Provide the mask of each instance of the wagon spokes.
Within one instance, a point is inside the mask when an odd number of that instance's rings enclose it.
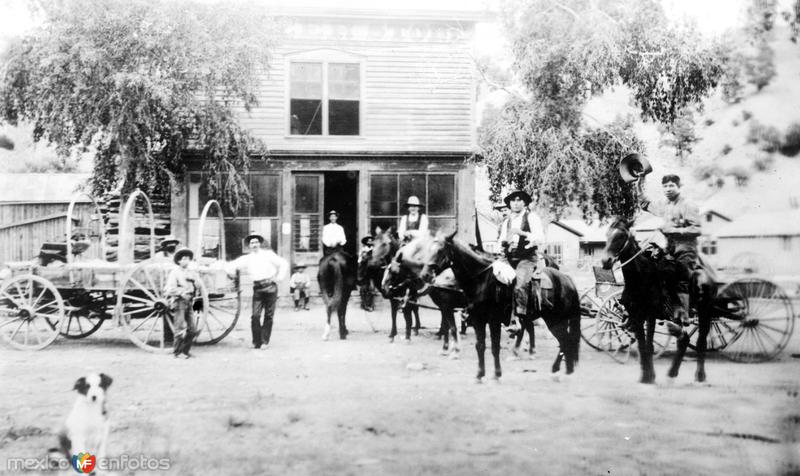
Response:
[[[51,344],[59,336],[59,328],[65,312],[65,305],[59,292],[51,282],[39,276],[31,275],[21,275],[10,279],[0,289],[0,339],[15,348],[23,350],[39,350]]]

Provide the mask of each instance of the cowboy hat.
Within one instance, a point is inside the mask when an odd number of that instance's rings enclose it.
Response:
[[[411,195],[408,199],[404,206],[406,207],[413,206],[422,207],[423,205],[417,196]]]
[[[258,239],[261,244],[263,244],[265,240],[264,241],[264,237],[260,234],[254,231],[251,231],[250,234],[245,237],[245,243],[249,243],[253,238]]]
[[[180,240],[173,235],[170,234],[163,238],[159,246],[159,248],[163,250],[166,247],[170,245],[176,245],[180,243]]]
[[[629,183],[633,182],[646,175],[652,172],[653,168],[647,159],[637,153],[632,153],[622,158],[618,167],[620,175],[625,183]]]
[[[183,247],[179,249],[178,249],[173,257],[174,262],[178,265],[180,261],[184,256],[188,256],[191,259],[193,259],[194,252],[189,248]]]
[[[493,205],[493,209],[496,210],[501,210],[505,208],[510,208],[504,203],[496,203]]]
[[[361,240],[362,245],[370,245],[374,243],[374,237],[370,235],[364,236]]]
[[[507,195],[504,199],[504,204],[510,208],[510,203],[514,198],[519,198],[524,201],[526,206],[530,204],[532,200],[531,196],[526,192],[522,190],[516,190]]]
[[[333,209],[328,212],[328,216],[333,215],[339,216],[339,214],[335,209],[334,211]]]
[[[298,270],[307,268],[306,267],[306,265],[300,264],[296,264],[293,268],[294,271]]]

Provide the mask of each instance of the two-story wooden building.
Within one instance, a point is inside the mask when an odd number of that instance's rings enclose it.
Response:
[[[272,248],[295,264],[309,265],[312,277],[321,254],[320,234],[329,210],[338,210],[347,237],[349,250],[355,254],[361,237],[396,224],[408,197],[414,194],[423,201],[433,229],[456,230],[466,239],[474,237],[475,190],[474,167],[464,162],[474,152],[476,81],[472,52],[474,27],[480,16],[473,12],[432,12],[347,10],[331,9],[284,11],[279,14],[288,21],[288,36],[276,49],[270,70],[261,83],[260,107],[242,115],[241,122],[266,143],[270,151],[267,160],[254,159],[248,180],[254,199],[253,208],[226,220],[228,256],[238,256],[242,251],[242,238],[251,230],[261,231]],[[173,231],[194,242],[196,224],[205,196],[199,171],[187,177],[187,194],[173,198]]]

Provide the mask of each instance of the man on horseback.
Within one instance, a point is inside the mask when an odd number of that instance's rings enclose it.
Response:
[[[510,209],[510,213],[501,226],[500,238],[506,258],[511,266],[515,268],[516,274],[514,293],[514,311],[517,316],[523,318],[533,309],[538,317],[541,312],[541,298],[542,294],[540,288],[541,272],[538,268],[538,246],[542,243],[544,238],[542,224],[538,217],[526,209],[532,200],[529,194],[524,191],[519,190],[511,193],[503,200]],[[531,295],[536,299],[531,302]]]
[[[698,245],[697,238],[701,233],[700,217],[698,207],[693,203],[681,195],[681,184],[679,176],[670,174],[662,177],[662,188],[667,201],[662,205],[654,208],[646,197],[641,198],[642,209],[665,219],[660,229],[668,240],[667,251],[674,259],[677,270],[675,291],[680,304],[675,306],[673,320],[680,322],[688,321],[690,305],[689,288],[692,274],[697,264],[698,257],[697,250]]]
[[[428,222],[427,215],[421,211],[422,205],[418,197],[411,195],[408,199],[405,205],[406,209],[406,213],[401,216],[398,228],[398,234],[401,240],[406,243],[414,238],[428,233]]]
[[[323,246],[323,255],[326,256],[336,251],[341,251],[343,246],[346,244],[346,237],[343,227],[337,223],[338,219],[338,212],[332,209],[329,213],[329,223],[323,227],[321,239]]]

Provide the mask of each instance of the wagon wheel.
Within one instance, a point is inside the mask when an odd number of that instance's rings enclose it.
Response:
[[[164,295],[164,287],[169,269],[174,265],[167,263],[155,263],[146,261],[138,264],[127,274],[118,291],[116,311],[120,323],[125,327],[129,337],[134,344],[148,351],[166,353],[172,350],[171,336],[175,328],[168,298]],[[205,311],[208,307],[208,297],[201,282],[196,294],[200,304],[195,304],[195,316],[201,324],[205,319]]]
[[[598,339],[599,335],[597,331],[596,320],[598,310],[602,304],[603,300],[597,296],[594,285],[583,292],[580,297],[581,321],[581,338],[591,347],[597,350],[602,350],[599,346]]]
[[[606,298],[598,310],[595,319],[595,334],[594,338],[600,350],[604,351],[615,360],[621,363],[625,363],[629,360],[631,352],[635,344],[635,337],[633,331],[628,328],[629,319],[627,311],[619,301],[623,291],[617,291]],[[672,338],[666,326],[662,320],[656,320],[653,341],[653,350],[654,358],[661,356],[670,345]],[[647,323],[645,323],[645,333],[647,330]]]
[[[104,308],[100,311],[98,304],[102,305],[105,301],[105,291],[95,291],[91,292],[81,291],[81,292],[65,297],[65,319],[60,330],[61,335],[69,339],[77,339],[86,337],[96,332],[101,326],[104,320],[109,319]]]
[[[41,277],[33,275],[22,275],[7,280],[0,288],[0,338],[13,347],[22,350],[40,350],[52,343],[59,336],[59,325],[65,313],[65,308],[63,300],[59,292],[52,283]]]
[[[198,320],[197,330],[198,334],[195,341],[196,345],[209,345],[216,344],[227,336],[235,327],[241,311],[241,291],[234,280],[229,280],[229,286],[208,294],[208,305],[204,320]],[[195,306],[196,310],[200,303],[198,302]]]
[[[756,278],[745,278],[729,283],[720,289],[714,303],[712,329],[720,329],[724,345],[720,348],[724,356],[738,362],[763,362],[773,359],[786,347],[793,331],[794,321],[793,307],[789,298],[781,287],[767,280]]]

